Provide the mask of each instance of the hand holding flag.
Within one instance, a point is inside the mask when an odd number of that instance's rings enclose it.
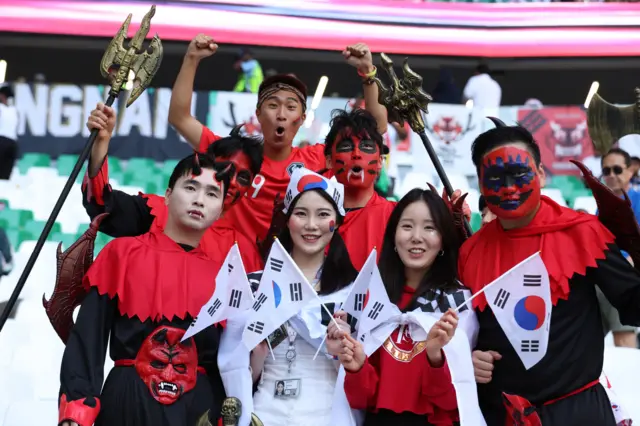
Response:
[[[442,349],[450,342],[454,335],[458,324],[458,317],[456,313],[453,309],[449,309],[430,329],[427,338],[426,348],[428,358],[432,365],[436,365],[442,363]]]
[[[362,343],[359,342],[349,335],[346,335],[340,342],[340,349],[338,355],[338,359],[347,372],[357,372],[362,368],[366,360],[366,357]]]

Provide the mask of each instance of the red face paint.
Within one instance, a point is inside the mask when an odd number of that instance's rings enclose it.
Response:
[[[332,168],[337,180],[348,188],[366,189],[372,187],[379,174],[379,167],[381,154],[377,143],[365,134],[357,135],[353,135],[350,129],[347,129],[338,135],[337,139],[332,146],[331,154]]]
[[[329,231],[332,232],[335,230],[335,221],[333,220],[332,219],[329,223]]]
[[[541,190],[539,177],[536,172],[536,167],[534,159],[528,151],[511,146],[503,146],[487,154],[483,157],[480,175],[480,180],[482,188],[482,193],[487,203],[487,207],[498,217],[508,219],[515,219],[527,216],[537,207],[540,201]]]
[[[148,387],[153,397],[160,403],[166,405],[172,404],[184,394],[195,387],[197,376],[198,356],[194,341],[190,339],[180,344],[180,340],[186,331],[168,326],[160,326],[146,338],[139,350],[135,360],[135,367],[139,376]]]
[[[251,164],[248,156],[243,151],[237,151],[237,152],[228,157],[217,157],[221,161],[230,161],[235,167],[236,172],[231,177],[228,190],[224,202],[224,210],[226,210],[236,203],[240,198],[246,194],[250,187],[254,177],[254,175],[251,171]]]

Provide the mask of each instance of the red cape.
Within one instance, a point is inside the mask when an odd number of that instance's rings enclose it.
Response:
[[[220,263],[209,259],[200,247],[188,252],[161,232],[152,231],[137,237],[124,237],[115,239],[106,245],[97,257],[82,281],[86,287],[96,287],[101,296],[106,294],[111,298],[118,297],[118,306],[121,314],[131,318],[135,316],[142,322],[148,319],[158,321],[164,317],[171,321],[175,316],[184,320],[188,314],[195,319],[204,304],[208,301],[215,288],[215,278],[220,267]]]
[[[389,218],[396,204],[374,193],[372,197],[363,208],[347,213],[344,222],[339,229],[347,248],[352,262],[358,272],[363,266],[372,249],[376,247],[379,259],[381,251],[385,229]]]
[[[530,224],[522,228],[505,231],[498,220],[494,220],[472,236],[461,246],[459,258],[459,276],[463,284],[475,293],[519,263],[539,250],[543,261],[549,273],[552,301],[554,306],[559,299],[567,299],[570,291],[569,280],[574,274],[585,275],[587,267],[596,267],[596,259],[604,259],[608,244],[613,243],[615,238],[598,220],[595,216],[576,212],[568,208],[562,207],[546,196],[542,196],[540,209]],[[483,311],[487,303],[485,296],[482,294],[473,300],[473,305]]]
[[[249,241],[249,239],[239,232],[231,228],[216,226],[212,226],[206,231],[201,240],[200,247],[207,255],[211,259],[223,264],[226,257],[233,244],[237,242],[246,272],[252,272],[260,270],[263,268],[262,260],[259,255],[256,242]],[[151,214],[155,217],[150,230],[162,232],[167,220],[168,212],[164,197],[152,194],[140,194],[142,197],[147,199],[147,205],[151,210]]]

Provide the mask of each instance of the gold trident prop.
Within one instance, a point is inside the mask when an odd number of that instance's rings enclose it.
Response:
[[[152,39],[150,45],[151,51],[142,51],[142,44],[149,31],[151,19],[155,13],[155,4],[144,17],[140,27],[131,41],[127,50],[123,46],[132,16],[130,13],[114,38],[110,43],[102,59],[100,68],[103,76],[109,79],[111,86],[108,98],[104,104],[111,106],[120,93],[124,84],[127,80],[130,71],[135,72],[134,89],[125,106],[130,106],[150,84],[160,65],[163,53],[161,41],[157,35]],[[63,205],[85,161],[90,153],[99,131],[93,129],[53,209],[17,283],[11,296],[4,309],[0,314],[0,332],[14,307],[32,269]]]
[[[438,174],[448,195],[452,195],[454,191],[432,145],[425,132],[425,124],[422,113],[428,114],[428,104],[434,99],[422,89],[423,78],[412,70],[408,63],[408,57],[403,60],[403,78],[399,79],[394,70],[392,60],[384,53],[380,54],[383,67],[391,80],[389,88],[378,77],[372,77],[379,89],[378,99],[380,104],[386,106],[389,122],[396,122],[403,126],[406,120],[413,131],[419,135]],[[465,219],[464,224],[468,235],[473,234],[469,224]]]
[[[592,97],[587,110],[587,123],[590,137],[596,150],[601,155],[606,154],[617,141],[624,136],[631,134],[640,134],[640,89],[635,87],[636,104],[625,106],[618,106],[610,104],[596,93]]]

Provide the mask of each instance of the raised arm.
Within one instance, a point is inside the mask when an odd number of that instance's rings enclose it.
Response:
[[[378,86],[369,79],[374,76],[375,69],[370,48],[364,43],[357,43],[347,47],[342,53],[347,62],[358,70],[358,75],[362,78],[363,90],[363,94],[365,102],[365,109],[371,113],[376,119],[379,133],[384,135],[387,131],[387,112],[385,107],[378,102]]]
[[[107,295],[101,296],[94,287],[84,300],[80,309],[77,320],[67,343],[62,360],[60,376],[61,383],[58,424],[73,422],[79,426],[92,426],[100,411],[100,398],[104,372],[104,364],[110,331],[114,316],[115,308],[114,302]]]
[[[201,139],[203,135],[203,126],[191,113],[191,106],[194,82],[198,65],[203,58],[213,55],[217,50],[218,47],[212,38],[201,33],[196,36],[190,43],[186,53],[180,70],[173,87],[169,110],[168,122],[176,129],[178,133],[184,137],[194,150],[199,150],[201,143]]]

